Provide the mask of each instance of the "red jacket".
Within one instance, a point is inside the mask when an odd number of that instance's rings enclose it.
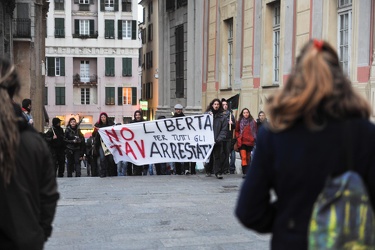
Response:
[[[235,135],[237,139],[237,142],[238,148],[242,146],[242,145],[253,146],[255,145],[255,141],[256,129],[257,128],[256,123],[254,120],[251,121],[249,125],[245,126],[242,135],[240,132],[240,119],[237,123],[236,121]],[[251,123],[252,124],[255,131],[252,131],[251,127]]]

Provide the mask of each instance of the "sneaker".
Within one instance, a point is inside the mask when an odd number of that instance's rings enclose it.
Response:
[[[242,177],[244,180],[246,178],[246,174],[243,174]]]
[[[220,174],[216,174],[216,178],[219,179],[223,179],[223,176]]]
[[[185,175],[190,175],[190,172],[187,170],[185,170]]]
[[[211,177],[211,173],[206,173],[206,177]]]

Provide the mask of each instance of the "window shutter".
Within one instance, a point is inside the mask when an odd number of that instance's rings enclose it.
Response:
[[[123,58],[123,76],[132,76],[132,59],[130,58]]]
[[[122,87],[118,87],[118,105],[123,105],[122,94]]]
[[[100,10],[103,11],[104,11],[104,0],[100,0]]]
[[[110,74],[109,59],[110,58],[105,58],[105,76],[109,76]]]
[[[65,76],[65,59],[66,58],[62,57],[60,59],[60,76]]]
[[[122,20],[118,20],[118,39],[122,39]]]
[[[74,4],[79,4],[79,0],[74,0]]]
[[[137,105],[137,88],[136,87],[132,87],[132,105]]]
[[[137,21],[136,20],[132,20],[132,40],[136,40],[137,38],[136,33]]]
[[[119,1],[117,0],[115,0],[114,7],[114,11],[118,11],[119,9]]]
[[[90,31],[90,35],[94,35],[95,31],[94,33],[94,27],[95,29],[94,24],[94,20],[89,20],[89,24],[90,28],[89,26]]]
[[[47,57],[47,64],[48,70],[47,75],[50,76],[55,76],[55,58],[53,57]]]
[[[75,19],[77,20],[74,20],[74,24],[75,32],[76,35],[79,35],[79,20]]]

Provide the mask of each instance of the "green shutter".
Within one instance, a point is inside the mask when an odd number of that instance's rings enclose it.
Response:
[[[63,37],[65,36],[64,27],[64,18],[55,18],[55,37]]]
[[[53,57],[47,57],[47,65],[48,69],[47,76],[55,76],[55,58]]]
[[[132,59],[130,58],[123,58],[123,70],[122,75],[125,76],[132,76]]]
[[[108,76],[115,76],[115,71],[114,58],[105,58],[105,75]]]
[[[137,88],[136,87],[132,87],[132,105],[137,105]]]
[[[74,19],[74,23],[75,33],[77,35],[79,35],[79,21],[77,18],[75,21]]]
[[[100,10],[103,11],[104,11],[104,0],[100,0]]]
[[[122,87],[118,87],[118,105],[123,105],[123,98],[122,100],[123,97],[123,93],[122,89],[123,91]]]
[[[109,59],[110,58],[105,58],[105,76],[109,76],[110,74]]]
[[[113,39],[114,37],[114,20],[105,20],[105,38],[109,38]]]
[[[114,7],[114,11],[119,11],[119,1],[117,0],[115,0]]]
[[[118,20],[118,39],[122,39],[122,20]]]
[[[94,28],[95,30],[94,24],[94,20],[89,20],[89,24],[90,28],[89,26],[90,31],[90,35],[94,35],[95,31]]]
[[[132,20],[132,40],[136,40],[137,38],[136,33],[137,21],[136,20]]]
[[[60,59],[60,76],[65,76],[65,59],[66,58],[62,57]]]

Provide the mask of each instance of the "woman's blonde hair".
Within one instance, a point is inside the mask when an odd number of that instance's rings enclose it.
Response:
[[[270,120],[269,125],[275,131],[281,131],[290,127],[298,120],[302,120],[310,130],[314,130],[322,128],[328,119],[344,120],[345,118],[354,117],[369,118],[371,110],[368,102],[353,90],[350,81],[343,71],[340,65],[338,55],[332,46],[324,41],[311,40],[302,49],[295,66],[284,87],[279,92],[269,99],[267,107]]]
[[[10,183],[11,176],[15,173],[16,167],[16,154],[19,142],[19,136],[18,119],[15,113],[12,99],[14,95],[18,93],[20,88],[20,84],[18,76],[15,70],[15,67],[5,60],[0,58],[0,117],[1,115],[0,124],[0,174],[5,186]]]

